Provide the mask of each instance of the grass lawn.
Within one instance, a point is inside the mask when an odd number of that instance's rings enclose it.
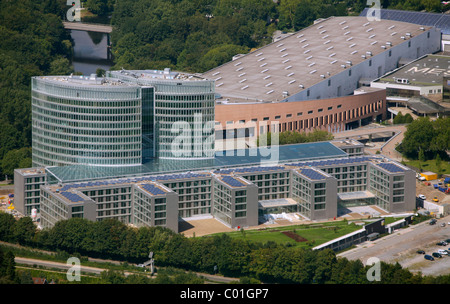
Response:
[[[288,244],[299,247],[311,248],[357,230],[362,229],[362,227],[353,223],[350,224],[346,221],[337,221],[335,222],[321,223],[306,225],[289,226],[263,229],[257,230],[247,230],[227,233],[230,236],[236,238],[240,238],[262,243],[265,243],[271,241],[283,244]],[[303,239],[303,241],[296,241],[292,238],[284,234],[283,232],[293,233]]]
[[[422,169],[425,173],[425,171],[430,171],[436,173],[438,173],[438,169],[437,169],[435,160],[428,160],[422,163]],[[444,174],[450,174],[450,162],[445,161],[441,161],[441,169],[442,169],[441,173]],[[420,168],[420,161],[418,160],[406,160],[405,163],[410,166],[412,166],[416,168]]]

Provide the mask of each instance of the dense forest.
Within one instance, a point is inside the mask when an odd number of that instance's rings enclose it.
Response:
[[[154,252],[155,267],[173,267],[210,274],[215,273],[215,265],[219,274],[231,277],[246,277],[266,283],[335,284],[367,284],[371,283],[392,284],[450,284],[450,275],[433,277],[414,274],[396,264],[381,263],[381,281],[368,282],[367,275],[370,266],[364,266],[360,260],[353,261],[338,257],[332,250],[317,251],[270,242],[264,243],[253,242],[243,239],[233,239],[225,234],[210,236],[189,238],[165,228],[157,227],[132,228],[116,220],[109,220],[94,222],[79,218],[74,218],[58,222],[52,229],[36,230],[29,216],[16,221],[10,214],[0,213],[0,241],[4,241],[57,252],[65,252],[69,254],[124,261],[131,263],[141,263],[147,260],[150,251]],[[8,271],[2,271],[0,260],[0,276]]]
[[[0,0],[0,11],[0,177],[1,181],[6,173],[11,179],[14,168],[31,166],[31,77],[49,74],[66,74],[72,71],[70,62],[71,58],[72,46],[68,32],[64,29],[61,20],[61,12],[68,9],[65,2],[48,0],[35,1],[31,0],[14,0],[8,1]]]

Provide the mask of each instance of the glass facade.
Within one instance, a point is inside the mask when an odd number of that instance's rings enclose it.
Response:
[[[33,166],[60,166],[73,165],[120,166],[139,165],[142,161],[142,88],[138,86],[126,85],[100,79],[94,79],[81,76],[53,77],[32,77],[32,130]]]
[[[214,81],[183,74],[177,72],[148,70],[142,71],[123,71],[108,71],[108,77],[118,79],[130,83],[134,83],[144,86],[150,86],[154,88],[154,127],[155,157],[165,159],[213,159],[215,154],[214,146],[215,136],[214,130],[215,112],[215,90]]]

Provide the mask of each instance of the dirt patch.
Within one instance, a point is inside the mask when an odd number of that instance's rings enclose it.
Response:
[[[283,231],[282,233],[292,239],[297,242],[305,242],[308,240],[291,231]]]

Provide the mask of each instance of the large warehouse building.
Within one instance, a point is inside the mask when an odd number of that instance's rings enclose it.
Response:
[[[269,125],[273,122],[279,125],[279,130],[294,130],[305,131],[319,128],[324,129],[343,130],[384,117],[386,106],[383,91],[368,91],[362,96],[354,94],[355,90],[390,71],[396,69],[401,59],[415,59],[421,56],[439,51],[441,47],[441,32],[434,27],[388,20],[370,21],[364,17],[333,17],[317,22],[311,26],[216,68],[202,74],[203,77],[215,80],[217,94],[220,98],[216,107],[216,130],[219,138],[226,138],[228,132],[220,132],[220,130],[233,130],[235,134],[243,134],[256,136],[268,129],[252,126],[248,127],[244,123],[265,121]]]

